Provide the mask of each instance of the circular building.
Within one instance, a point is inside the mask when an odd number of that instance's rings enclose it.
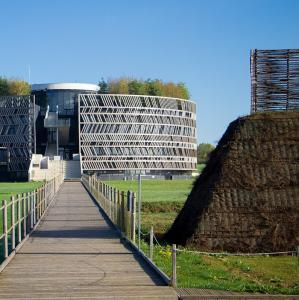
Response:
[[[46,84],[32,84],[32,93],[35,97],[35,102],[40,108],[36,123],[36,148],[38,153],[48,156],[58,155],[65,159],[72,159],[74,153],[79,153],[78,132],[78,94],[82,93],[87,94],[96,93],[100,90],[99,86],[93,84],[79,83],[50,83]]]
[[[188,100],[175,98],[154,96],[136,95],[101,94],[79,94],[79,138],[81,162],[81,171],[113,174],[127,172],[142,172],[154,175],[176,175],[189,174],[196,169],[197,163],[196,124],[196,106],[194,102]]]

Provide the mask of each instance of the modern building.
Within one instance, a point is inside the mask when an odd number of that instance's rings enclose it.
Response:
[[[18,161],[24,164],[18,168],[25,174],[28,170],[32,154],[42,154],[33,158],[30,167],[37,164],[38,158],[42,155],[48,159],[44,165],[49,165],[49,159],[61,159],[67,162],[77,161],[80,173],[85,172],[101,174],[117,174],[143,172],[147,174],[168,176],[189,174],[196,169],[196,104],[189,100],[165,97],[138,95],[124,95],[98,94],[99,86],[93,84],[75,83],[53,83],[49,84],[32,84],[32,95],[21,98],[21,103],[18,97],[0,97],[0,125],[3,133],[0,139],[0,167],[11,172],[12,168],[6,168],[6,162],[18,153]],[[23,131],[26,137],[26,143],[22,146],[26,151],[26,160],[22,161],[22,153],[19,149],[18,139],[23,139]],[[26,109],[21,110],[24,116],[13,116],[17,112],[11,108],[16,105],[23,105]],[[11,123],[9,130],[5,127],[7,123]],[[17,143],[11,145],[12,140]]]
[[[79,97],[79,134],[81,162],[81,170],[103,173],[121,173],[125,171],[133,173],[142,171],[147,174],[156,175],[178,175],[189,174],[197,168],[196,120],[196,104],[189,100],[165,97],[138,95],[123,95],[101,94],[96,95],[82,94]]]
[[[36,126],[38,129],[36,132],[36,153],[43,154],[47,156],[52,156],[57,155],[66,160],[72,159],[73,154],[79,153],[78,128],[78,94],[95,94],[100,90],[99,86],[93,84],[75,83],[52,83],[48,84],[32,84],[32,93],[35,97],[35,103],[41,108],[36,122]]]
[[[35,151],[36,147],[35,139],[36,127],[36,117],[39,111],[39,107],[34,104],[34,97],[28,96],[5,96],[0,98],[0,180],[4,181],[15,180],[15,178],[21,178],[27,176],[29,166],[32,155]]]

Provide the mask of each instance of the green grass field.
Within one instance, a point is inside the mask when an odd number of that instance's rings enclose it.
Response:
[[[175,202],[177,201],[184,202],[191,190],[194,179],[189,180],[142,180],[142,202],[159,202],[161,201],[166,202],[168,201]],[[130,190],[136,192],[137,192],[138,188],[138,180],[129,180],[125,181],[121,180],[111,181],[105,181],[105,183],[122,191]]]
[[[292,256],[270,257],[251,257],[229,256],[208,256],[185,252],[177,252],[177,282],[179,287],[199,288],[203,288],[219,290],[226,290],[240,292],[248,292],[271,293],[276,294],[280,293],[285,294],[299,294],[299,267],[298,258]],[[170,246],[163,247],[155,246],[154,253],[154,261],[166,274],[171,275],[171,250]],[[145,253],[148,253],[149,247],[145,242],[141,244]]]
[[[29,192],[39,187],[44,183],[41,182],[22,182],[18,183],[0,183],[0,201],[4,200],[9,201],[11,196],[15,196],[18,194]],[[0,217],[0,234],[4,233],[3,232],[3,215],[1,210]],[[11,224],[11,207],[9,207],[8,212],[8,224]],[[1,205],[2,207],[2,202]]]
[[[158,236],[164,234],[173,222],[177,214],[181,209],[185,202],[189,193],[191,191],[194,179],[188,180],[142,180],[142,230],[148,232],[153,225],[155,232]],[[138,189],[138,183],[136,180],[132,181],[126,181],[121,180],[117,181],[107,181],[104,183],[117,188],[122,191],[130,190],[136,192]]]
[[[207,164],[198,164],[197,166],[197,170],[200,174],[201,173],[206,165]]]
[[[13,195],[14,195],[31,191],[35,189],[40,186],[41,186],[42,183],[40,182],[20,182],[18,183],[0,183],[0,200],[8,200],[12,194]]]

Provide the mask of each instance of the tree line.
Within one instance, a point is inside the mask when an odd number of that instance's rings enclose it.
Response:
[[[31,88],[29,83],[25,81],[16,79],[8,79],[4,77],[0,77],[0,96],[8,96],[25,95],[29,95],[31,92]]]
[[[208,160],[210,156],[211,152],[216,148],[211,144],[207,143],[200,143],[197,147],[197,160],[198,164],[205,164]]]
[[[106,94],[122,94],[141,95],[164,96],[186,99],[190,99],[190,94],[188,89],[184,83],[182,82],[175,83],[171,81],[165,82],[159,79],[149,79],[145,80],[139,79],[135,79],[127,77],[120,77],[122,78],[104,80],[103,77],[99,83],[100,89],[99,93]]]

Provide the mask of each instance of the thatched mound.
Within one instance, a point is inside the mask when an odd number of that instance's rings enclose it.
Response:
[[[256,252],[257,251],[277,251],[294,250],[299,243],[299,111],[294,112],[284,112],[262,113],[240,118],[232,122],[211,155],[209,162],[201,175],[197,180],[183,208],[165,237],[167,241],[197,249]]]

